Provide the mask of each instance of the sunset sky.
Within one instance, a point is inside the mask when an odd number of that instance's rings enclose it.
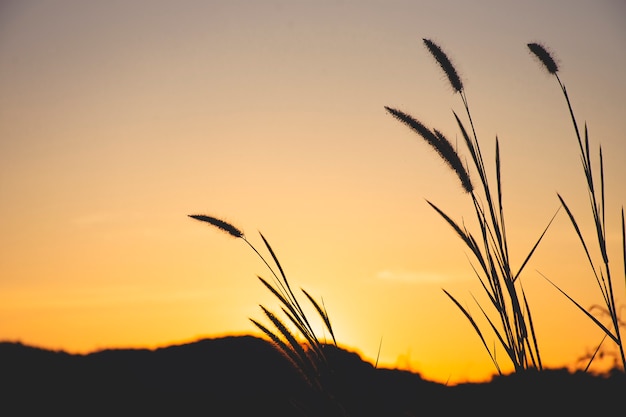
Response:
[[[623,1],[355,1],[164,1],[8,1],[0,1],[0,339],[80,353],[115,347],[156,347],[222,335],[259,334],[249,319],[264,320],[259,304],[278,311],[278,303],[256,278],[270,273],[246,243],[190,218],[188,214],[208,214],[234,223],[265,256],[259,230],[271,242],[292,284],[325,301],[339,343],[374,361],[380,351],[380,365],[414,370],[429,379],[454,382],[487,378],[496,371],[472,327],[441,289],[451,292],[478,318],[481,314],[471,294],[486,306],[485,294],[472,270],[468,249],[425,200],[429,200],[476,232],[471,201],[452,172],[423,141],[385,111],[384,105],[403,110],[464,147],[452,110],[466,120],[461,101],[421,41],[429,37],[447,52],[462,77],[489,172],[493,174],[495,137],[500,140],[505,213],[513,263],[518,267],[559,206],[557,192],[563,195],[591,240],[591,214],[574,131],[559,85],[530,54],[525,44],[540,41],[557,57],[577,118],[588,123],[594,159],[601,143],[604,154],[608,240],[619,305],[626,306],[619,217],[626,200],[626,5]],[[560,212],[521,279],[531,305],[543,360],[549,367],[572,365],[601,340],[602,333],[540,274],[546,275],[586,307],[603,301],[579,241],[564,212]]]

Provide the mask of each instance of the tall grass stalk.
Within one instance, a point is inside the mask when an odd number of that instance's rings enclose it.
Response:
[[[275,269],[270,264],[255,246],[249,241],[241,230],[229,223],[215,217],[206,215],[188,215],[193,219],[209,224],[246,243],[268,268],[272,277],[272,283],[258,275],[257,277],[266,289],[280,301],[280,309],[285,318],[280,317],[262,305],[260,307],[265,317],[271,323],[269,327],[254,319],[249,320],[272,341],[299,372],[306,382],[317,392],[323,395],[336,410],[332,411],[338,415],[345,415],[340,404],[334,400],[334,394],[327,389],[332,385],[329,380],[334,374],[325,352],[327,341],[317,336],[300,302],[294,293],[283,269],[273,249],[263,234],[259,232],[261,238],[274,263]],[[321,319],[332,340],[332,344],[337,347],[336,341],[331,321],[323,303],[318,302],[305,290],[301,288],[302,293],[311,304]]]
[[[494,334],[516,371],[533,368],[542,369],[542,361],[527,297],[518,278],[537,248],[553,220],[556,213],[527,253],[519,268],[514,268],[511,263],[504,211],[499,140],[495,137],[495,188],[490,182],[464,86],[451,61],[439,46],[429,39],[424,39],[424,44],[446,75],[454,91],[461,98],[470,128],[469,132],[461,118],[453,111],[454,116],[468,150],[472,167],[479,179],[477,188],[470,177],[470,169],[462,161],[466,160],[442,133],[435,129],[430,129],[405,112],[389,107],[384,107],[392,116],[407,126],[425,140],[457,175],[465,192],[471,200],[478,225],[477,233],[470,232],[463,222],[457,222],[431,201],[426,201],[453,229],[469,249],[478,265],[471,266],[490,302],[487,307],[474,299],[488,324],[487,328]],[[498,373],[502,374],[502,366],[496,358],[496,347],[487,342],[485,329],[480,326],[469,310],[460,303],[456,297],[444,289],[443,291],[461,311],[470,323],[487,351]]]
[[[548,72],[554,76],[564,96],[575,132],[581,159],[595,232],[595,242],[602,258],[598,265],[593,259],[590,253],[588,241],[583,234],[578,221],[562,196],[557,194],[559,200],[567,213],[573,227],[584,250],[593,275],[602,295],[603,305],[600,310],[608,314],[611,323],[608,328],[592,314],[592,308],[586,309],[577,302],[558,286],[546,277],[546,279],[571,301],[605,333],[595,352],[597,352],[607,336],[617,345],[621,361],[622,369],[626,371],[626,357],[620,329],[621,324],[615,299],[615,294],[612,271],[610,267],[607,246],[607,240],[605,216],[605,190],[603,157],[601,144],[599,148],[599,167],[592,166],[588,131],[587,124],[584,125],[584,139],[582,138],[567,90],[558,73],[559,69],[554,59],[543,45],[536,43],[530,43],[526,45]],[[624,269],[624,282],[626,285],[626,229],[624,221],[624,209],[622,205],[621,214],[622,258]],[[596,356],[594,352],[588,364],[587,369]],[[599,180],[599,190],[597,187]]]

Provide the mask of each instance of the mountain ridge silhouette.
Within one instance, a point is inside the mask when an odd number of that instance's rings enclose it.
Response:
[[[152,349],[106,349],[86,354],[73,354],[34,347],[17,342],[0,342],[0,410],[11,410],[11,415],[57,414],[70,415],[168,415],[185,416],[208,415],[231,416],[263,415],[282,416],[306,416],[329,415],[317,394],[310,389],[282,353],[266,340],[253,336],[226,336]],[[341,404],[346,416],[413,416],[435,409],[437,415],[450,415],[477,409],[487,416],[514,407],[519,412],[599,412],[625,406],[621,402],[626,392],[626,377],[622,371],[605,376],[569,372],[563,369],[495,377],[490,382],[461,384],[449,386],[423,379],[419,374],[395,369],[377,368],[354,352],[328,345],[327,353],[335,371],[331,392],[335,401]]]

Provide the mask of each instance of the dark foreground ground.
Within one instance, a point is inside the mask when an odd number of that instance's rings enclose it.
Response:
[[[329,347],[329,354],[335,369],[331,388],[335,399],[329,400],[312,391],[282,355],[264,340],[248,336],[213,339],[153,350],[108,350],[82,355],[44,350],[15,343],[0,343],[0,416],[74,415],[87,416],[103,415],[112,416],[344,416],[499,415],[623,415],[626,411],[626,377],[622,372],[603,377],[580,373],[572,374],[562,369],[498,377],[487,383],[446,386],[424,380],[417,374],[391,369],[377,369],[353,353]]]

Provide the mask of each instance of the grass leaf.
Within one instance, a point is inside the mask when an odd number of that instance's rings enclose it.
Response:
[[[499,374],[501,374],[501,370],[490,349],[487,344],[483,335],[480,329],[473,318],[467,310],[448,292],[444,288],[443,291],[453,302],[461,311],[472,325],[475,331],[479,337],[483,345],[487,351],[489,355]]]
[[[312,304],[322,319],[333,340],[336,347],[336,341],[330,320],[326,311],[319,306],[319,305],[308,292],[303,289],[301,290],[309,300]]]
[[[604,332],[616,343],[619,345],[619,342],[616,336],[614,336],[608,328],[607,328],[595,317],[559,287],[544,275],[540,273],[544,278],[558,290],[573,303],[586,315]]]
[[[571,211],[559,193],[557,195],[562,205],[565,209],[572,224],[577,234],[582,245],[590,265],[596,278],[596,279],[600,285],[599,279],[586,243],[578,224],[573,215]]]
[[[513,278],[513,281],[516,281],[519,276],[531,257],[534,253],[545,234],[557,215],[560,210],[561,206],[559,206],[546,227],[523,262],[519,269]]]

